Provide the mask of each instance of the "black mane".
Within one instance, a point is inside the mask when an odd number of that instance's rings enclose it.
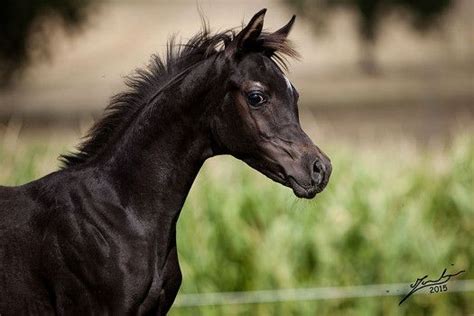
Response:
[[[236,32],[231,29],[219,33],[211,34],[205,22],[203,30],[191,38],[186,44],[176,44],[174,36],[168,41],[165,59],[157,55],[152,55],[150,64],[144,69],[137,69],[134,74],[128,77],[125,82],[129,89],[125,92],[115,95],[105,110],[103,117],[94,124],[75,152],[61,155],[59,159],[63,164],[62,168],[72,167],[86,162],[97,155],[114,136],[128,126],[138,112],[166,87],[178,81],[198,63],[211,57],[220,54],[224,49],[236,36]],[[264,52],[278,64],[286,69],[286,56],[296,58],[298,54],[286,38],[275,33],[262,32],[248,52]]]

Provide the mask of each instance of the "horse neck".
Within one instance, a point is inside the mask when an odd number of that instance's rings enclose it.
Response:
[[[132,212],[136,212],[142,220],[155,222],[162,229],[168,230],[173,229],[190,188],[198,172],[205,160],[212,155],[206,114],[208,105],[205,100],[210,88],[209,79],[216,75],[203,69],[207,65],[202,65],[187,75],[182,81],[180,86],[170,87],[162,91],[152,105],[147,106],[138,116],[110,152],[110,157],[104,161],[100,167],[108,172],[120,195]]]

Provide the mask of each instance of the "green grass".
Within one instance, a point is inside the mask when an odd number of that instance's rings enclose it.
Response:
[[[427,274],[435,279],[446,266],[451,273],[463,269],[467,271],[458,279],[473,279],[474,241],[474,137],[459,137],[447,148],[433,147],[426,151],[404,144],[383,149],[328,150],[333,162],[334,172],[327,190],[313,200],[308,201],[295,198],[290,190],[272,182],[234,159],[221,157],[207,162],[194,184],[178,223],[178,248],[184,279],[180,293],[199,293],[229,291],[244,291],[285,288],[322,287],[390,283],[408,283]],[[464,315],[474,313],[474,293],[460,293],[416,295],[398,307],[399,296],[385,297],[207,307],[195,308],[174,308],[170,315]],[[21,141],[15,146],[0,146],[0,184],[19,184],[36,178],[55,168],[57,152],[65,149],[62,145],[37,145]]]

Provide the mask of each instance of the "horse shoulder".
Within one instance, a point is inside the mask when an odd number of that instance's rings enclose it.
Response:
[[[43,255],[47,277],[60,286],[56,291],[57,295],[68,297],[69,301],[75,297],[88,298],[92,304],[105,305],[107,310],[118,311],[130,310],[135,305],[134,298],[146,294],[146,286],[151,280],[155,266],[153,258],[154,248],[149,242],[150,235],[139,221],[133,215],[117,194],[113,186],[94,172],[66,174],[45,182],[43,187],[53,187],[49,196],[43,200],[49,210],[45,219],[37,224],[42,227]]]

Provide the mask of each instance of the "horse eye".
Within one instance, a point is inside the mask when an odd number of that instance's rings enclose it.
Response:
[[[265,103],[266,102],[266,98],[265,96],[262,92],[258,91],[251,91],[247,96],[247,102],[252,106],[257,107]]]

